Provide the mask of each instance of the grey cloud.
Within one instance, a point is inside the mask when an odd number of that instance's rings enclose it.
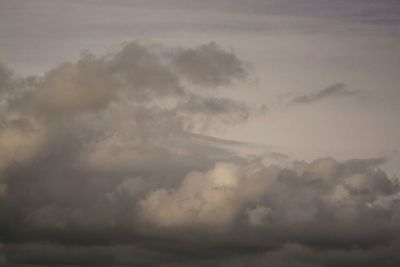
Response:
[[[399,192],[399,186],[397,182],[389,179],[384,172],[376,169],[370,165],[363,168],[354,168],[351,162],[340,163],[330,158],[326,158],[307,163],[298,164],[292,169],[281,169],[274,167],[251,166],[221,163],[204,173],[194,172],[187,175],[183,180],[181,185],[175,189],[162,189],[150,193],[142,203],[146,216],[156,224],[164,225],[163,220],[165,214],[165,226],[171,226],[183,224],[207,224],[216,220],[227,227],[235,220],[248,204],[257,205],[253,208],[271,212],[262,213],[267,216],[273,225],[266,224],[266,228],[286,225],[288,228],[317,223],[314,220],[325,219],[320,215],[331,216],[339,226],[348,220],[352,221],[359,216],[372,216],[376,207],[372,208],[380,197],[395,195]]]
[[[40,89],[37,90],[32,97],[34,98],[36,109],[43,109],[44,113],[62,112],[64,113],[79,112],[87,110],[98,109],[106,106],[110,101],[113,95],[112,91],[114,86],[109,74],[102,64],[98,64],[95,60],[88,56],[83,58],[76,64],[65,64],[47,73],[39,85]]]
[[[338,162],[330,157],[307,163],[303,162],[289,169],[276,166],[253,165],[246,163],[219,163],[207,170],[188,173],[184,178],[165,186],[154,184],[148,176],[141,178],[135,177],[120,179],[109,177],[105,179],[80,177],[75,185],[62,186],[64,190],[79,190],[74,201],[61,192],[49,195],[51,189],[32,187],[59,204],[43,207],[43,199],[35,204],[39,209],[35,210],[31,205],[25,218],[20,229],[14,226],[8,230],[16,244],[9,243],[5,238],[4,252],[6,264],[27,263],[65,265],[103,264],[107,265],[142,264],[149,266],[167,266],[171,263],[181,266],[262,266],[269,263],[279,266],[341,266],[348,264],[362,267],[366,262],[385,263],[389,266],[396,266],[399,260],[395,252],[398,246],[399,208],[397,197],[400,189],[396,181],[391,180],[372,163],[360,165],[355,161]],[[392,197],[392,204],[386,207],[381,206],[378,200],[382,197]],[[111,183],[110,179],[120,180],[120,183]],[[111,189],[112,197],[104,193]],[[82,181],[86,185],[82,192]]]
[[[12,83],[12,73],[4,64],[0,64],[0,93],[11,89],[10,88]]]
[[[3,64],[0,61],[0,114],[0,118],[2,118],[4,114],[4,113],[8,107],[9,103],[13,98],[16,93],[16,88],[18,88],[22,86],[21,82],[20,81],[12,71]]]
[[[265,266],[266,263],[271,266],[284,267],[284,266],[291,267],[314,267],[327,266],[331,267],[342,266],[395,266],[399,260],[399,256],[390,254],[399,249],[398,243],[387,247],[379,247],[373,248],[367,251],[360,248],[355,248],[347,250],[336,249],[328,250],[320,250],[294,243],[289,243],[276,250],[265,253],[260,256],[250,257],[247,263],[253,266]],[[243,262],[237,258],[235,258],[224,262],[219,266],[243,266]]]
[[[174,96],[178,96],[184,93],[184,89],[179,85],[179,77],[174,74],[169,66],[162,63],[163,59],[159,57],[147,48],[136,43],[130,43],[125,46],[122,51],[116,54],[110,63],[111,72],[119,78],[123,78],[124,82],[123,86],[131,87],[129,89],[135,93],[135,97],[159,97],[171,95]]]
[[[196,124],[203,126],[198,130],[202,131],[206,130],[210,127],[218,125],[231,125],[246,121],[250,116],[251,109],[243,103],[227,98],[209,96],[205,97],[195,95],[191,95],[187,101],[176,107],[176,112],[184,117],[187,128],[196,130]]]
[[[357,266],[356,260],[378,263],[389,257],[388,266],[398,266],[399,260],[394,252],[399,242],[400,211],[398,182],[379,168],[386,158],[358,159],[341,162],[331,158],[322,158],[309,163],[301,161],[290,164],[286,156],[267,147],[204,136],[193,130],[223,127],[242,122],[252,115],[252,109],[245,104],[202,87],[227,85],[242,74],[229,67],[239,59],[214,44],[192,49],[181,49],[158,53],[148,47],[133,43],[114,53],[99,58],[85,52],[78,62],[58,66],[41,77],[25,78],[6,73],[4,77],[13,89],[9,91],[0,119],[0,266],[69,266],[101,265],[106,266],[265,266],[267,262],[277,266],[289,266],[297,262],[306,266]],[[189,54],[190,60],[199,61],[203,74],[217,65],[219,70],[211,80],[200,76],[191,82],[183,81],[190,78],[171,63],[171,53],[176,56]],[[336,88],[320,94],[335,95]],[[250,154],[241,153],[239,149],[248,149]],[[267,158],[280,164],[269,164]],[[217,56],[208,61],[210,55]]]
[[[191,107],[191,112],[207,114],[213,112],[229,114],[231,110],[224,112],[219,112],[234,105],[236,109],[241,109],[239,116],[246,112],[246,105],[229,99],[218,99],[203,95],[202,88],[209,86],[227,85],[233,80],[246,75],[247,71],[246,67],[233,53],[227,52],[214,43],[207,44],[194,49],[176,49],[171,51],[165,47],[159,47],[164,53],[157,53],[156,49],[135,43],[127,43],[119,52],[100,57],[96,57],[88,52],[83,52],[78,62],[62,64],[48,72],[42,77],[34,77],[17,81],[24,86],[19,86],[24,93],[20,93],[10,104],[17,109],[32,113],[39,113],[43,116],[47,117],[79,115],[83,112],[101,111],[107,108],[111,103],[124,101],[143,106],[149,105],[172,111],[171,105],[181,108],[185,102],[190,106],[192,102],[197,107]],[[195,89],[183,86],[182,80],[186,78],[192,80],[196,85]],[[199,103],[204,103],[200,110]],[[5,71],[5,78],[9,76]],[[213,101],[220,101],[213,105]]]
[[[350,2],[343,2],[339,0],[299,0],[295,2],[291,0],[271,1],[250,0],[245,3],[239,0],[224,0],[214,1],[206,0],[201,2],[176,0],[170,0],[166,1],[152,1],[149,5],[153,8],[162,8],[179,6],[191,10],[216,10],[224,12],[232,12],[249,14],[254,15],[280,15],[295,16],[318,17],[342,19],[350,19],[370,23],[398,23],[398,17],[400,6],[397,1],[389,0],[383,0],[378,2],[373,0],[354,0]],[[112,3],[112,5],[121,5],[126,7],[133,6],[130,1],[120,0]],[[143,5],[148,4],[146,1],[136,1],[134,2]],[[103,2],[104,5],[109,5],[111,3]]]
[[[207,122],[193,118],[196,116],[204,118],[215,111],[216,105],[221,105],[223,112],[217,111],[219,119],[214,124],[239,123],[247,118],[247,108],[245,104],[228,99],[217,99],[215,105],[203,105],[191,110],[182,118],[182,110],[189,110],[187,102],[201,103],[205,99],[214,99],[191,92],[179,82],[181,77],[161,54],[157,54],[152,48],[135,43],[130,43],[122,47],[121,51],[97,58],[88,52],[83,52],[78,62],[63,64],[51,70],[41,77],[18,77],[5,67],[1,66],[0,85],[3,93],[1,106],[0,135],[0,172],[6,172],[15,164],[28,164],[38,157],[49,160],[48,155],[57,150],[61,153],[60,158],[68,158],[70,153],[76,153],[77,145],[83,147],[73,161],[84,166],[88,170],[99,168],[103,171],[114,171],[125,172],[133,168],[139,172],[152,169],[152,165],[162,161],[177,150],[192,154],[191,149],[195,145],[197,157],[204,157],[200,161],[209,162],[206,150],[199,144],[192,144],[190,139],[183,145],[173,138],[167,138],[172,135],[184,136],[185,131],[193,127],[205,130]],[[214,44],[212,52],[228,56],[239,62],[233,54],[227,53]],[[219,67],[226,80],[236,73],[229,73],[229,66],[221,64]],[[232,153],[219,148],[204,146],[225,157],[230,157]],[[7,190],[7,175],[0,175],[0,186],[2,194]],[[186,49],[179,49],[174,55],[185,53]],[[207,60],[202,60],[202,67],[206,68]],[[181,164],[178,159],[175,164]],[[224,66],[228,71],[223,71]]]
[[[64,193],[81,183],[90,183],[94,190],[89,190],[92,197],[120,195],[126,184],[122,182],[126,177],[144,176],[150,184],[163,185],[172,182],[188,171],[211,166],[215,158],[230,159],[234,157],[233,152],[223,148],[219,148],[189,137],[176,107],[187,102],[188,89],[180,85],[180,78],[162,57],[147,47],[132,42],[119,51],[99,58],[85,51],[78,62],[62,64],[41,77],[19,77],[2,67],[1,85],[8,97],[3,98],[0,121],[0,203],[6,203],[0,220],[1,236],[13,236],[13,231],[7,231],[8,223],[13,224],[13,210],[19,212],[21,208],[31,210],[23,221],[45,232],[49,232],[72,225],[91,225],[97,223],[90,220],[86,221],[85,213],[88,208],[101,217],[105,224],[110,223],[114,214],[108,208],[102,209],[84,205],[88,188],[83,184],[74,193],[67,197]],[[202,120],[190,122],[192,114],[208,113],[205,107],[185,117],[185,124],[202,124]],[[108,188],[122,184],[114,193]],[[204,98],[191,92],[192,98]],[[224,115],[232,117],[230,109]],[[105,177],[111,178],[94,185]],[[31,193],[24,194],[25,189]]]
[[[210,43],[193,49],[187,49],[180,51],[175,55],[173,55],[173,64],[178,72],[193,83],[197,83],[201,85],[212,86],[212,87],[230,84],[235,79],[243,79],[248,75],[246,65],[238,59],[233,53],[224,51],[215,43]]]
[[[66,63],[48,72],[34,84],[34,88],[20,101],[19,105],[31,107],[35,111],[40,111],[45,114],[56,115],[76,114],[85,111],[94,111],[106,108],[110,103],[118,98],[124,97],[136,102],[152,100],[159,97],[164,98],[169,96],[178,97],[184,94],[184,90],[179,83],[179,77],[172,73],[169,67],[161,63],[161,59],[149,51],[147,47],[135,43],[131,43],[124,46],[120,52],[97,58],[88,52],[84,52],[77,63]]]
[[[322,100],[326,98],[335,97],[341,97],[348,96],[354,94],[354,92],[347,89],[347,88],[346,84],[342,83],[336,83],[334,84],[329,86],[317,92],[305,95],[300,96],[293,99],[292,102],[294,104],[306,104],[316,102]]]

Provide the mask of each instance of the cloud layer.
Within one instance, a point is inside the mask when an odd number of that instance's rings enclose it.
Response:
[[[287,164],[270,164],[285,156],[270,151],[260,156],[246,156],[231,148],[235,143],[201,135],[209,131],[244,122],[260,110],[222,94],[220,89],[245,79],[249,74],[246,64],[234,54],[212,43],[193,48],[170,48],[129,43],[118,52],[99,57],[85,51],[77,62],[63,64],[38,77],[19,77],[4,66],[0,67],[0,266],[85,266],[89,265],[112,266],[361,266],[375,265],[397,266],[400,260],[396,252],[399,248],[400,209],[398,180],[378,168],[386,160],[381,158],[363,160],[357,159],[341,162],[329,157],[318,159],[310,163],[300,161]],[[343,85],[335,85],[307,98],[309,102],[328,96],[343,93]]]

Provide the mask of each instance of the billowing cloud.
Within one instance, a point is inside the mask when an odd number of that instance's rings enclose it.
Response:
[[[358,168],[358,161],[350,161],[341,163],[329,158],[322,158],[309,163],[297,162],[292,169],[283,169],[276,166],[265,167],[219,163],[212,169],[204,173],[194,172],[188,174],[177,188],[163,188],[152,192],[145,197],[141,204],[145,217],[154,223],[163,226],[169,226],[209,224],[216,226],[220,223],[226,227],[245,216],[250,225],[261,225],[264,220],[269,227],[298,227],[302,225],[315,224],[319,220],[325,220],[322,215],[328,216],[339,225],[344,224],[348,227],[364,216],[371,216],[370,220],[374,217],[373,213],[382,208],[380,202],[383,198],[397,194],[399,190],[399,186],[396,180],[390,180],[384,172],[376,169],[370,163]],[[353,227],[358,228],[355,223]]]
[[[219,163],[207,170],[190,172],[182,178],[164,185],[158,184],[149,177],[124,177],[112,186],[109,180],[114,178],[79,178],[90,185],[74,196],[79,199],[71,199],[70,195],[59,193],[52,196],[53,204],[35,203],[19,223],[23,228],[10,227],[8,234],[17,244],[5,245],[5,259],[7,263],[66,264],[142,264],[161,266],[167,262],[176,262],[178,266],[218,266],[223,265],[246,266],[250,264],[261,266],[267,262],[273,262],[280,266],[294,266],[298,263],[307,266],[339,266],[351,262],[357,267],[368,261],[379,263],[387,257],[393,260],[387,266],[395,266],[398,262],[394,252],[398,246],[399,208],[399,186],[397,181],[389,178],[385,173],[377,168],[373,160],[355,160],[340,162],[330,158],[322,158],[309,163],[299,161],[290,168],[244,163]]]
[[[217,227],[221,225],[227,227],[233,221],[236,211],[237,206],[234,200],[237,195],[237,189],[239,185],[238,171],[236,166],[229,164],[217,164],[215,168],[205,173],[191,173],[185,177],[180,186],[176,189],[169,190],[165,189],[160,189],[150,193],[146,197],[140,204],[143,211],[143,215],[144,219],[156,224],[163,226],[172,226],[204,224],[213,227]]]
[[[85,52],[77,62],[63,64],[38,77],[21,78],[5,68],[0,68],[1,103],[0,130],[0,266],[26,265],[79,266],[91,265],[118,266],[263,266],[302,266],[364,266],[366,262],[379,263],[388,258],[387,266],[397,266],[400,262],[396,252],[399,247],[400,204],[398,179],[387,175],[380,167],[386,160],[382,158],[339,161],[328,157],[309,162],[290,162],[287,156],[265,147],[254,148],[254,144],[242,143],[205,136],[208,132],[246,121],[255,112],[247,104],[219,93],[218,89],[244,77],[248,70],[238,57],[213,43],[194,48],[172,49],[160,46],[156,48],[130,42],[118,52],[99,57]],[[317,94],[314,99],[337,93],[336,87]],[[251,152],[245,154],[239,151],[244,148]]]

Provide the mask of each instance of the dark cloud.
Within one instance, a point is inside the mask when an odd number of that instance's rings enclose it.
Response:
[[[310,163],[298,162],[290,169],[273,166],[256,165],[244,163],[219,163],[210,169],[198,172],[190,172],[181,179],[165,185],[157,185],[147,176],[126,177],[122,179],[111,177],[104,178],[83,176],[74,182],[56,179],[53,185],[49,186],[50,181],[34,181],[40,185],[29,184],[35,194],[27,197],[23,206],[19,207],[20,219],[14,218],[14,224],[8,228],[9,239],[4,239],[4,257],[7,264],[69,265],[120,265],[169,266],[173,264],[177,266],[264,266],[267,262],[279,266],[364,266],[368,262],[396,266],[399,262],[395,252],[398,247],[399,207],[397,198],[399,190],[398,182],[390,179],[370,161],[354,161],[338,162],[330,158],[323,158]],[[50,192],[61,181],[62,192]],[[8,196],[17,202],[16,191]],[[18,203],[24,202],[19,195]],[[46,183],[49,188],[42,188]]]
[[[335,97],[339,97],[348,96],[354,94],[354,92],[347,89],[346,84],[342,83],[336,83],[334,84],[329,86],[317,92],[305,95],[300,96],[293,99],[292,103],[295,104],[306,104],[316,102],[322,100],[326,98]]]
[[[11,90],[10,89],[11,86],[12,88],[12,73],[7,67],[2,64],[0,64],[0,93],[2,93],[5,91]]]
[[[203,135],[209,130],[243,122],[255,112],[243,102],[218,95],[215,91],[245,74],[244,64],[234,55],[213,44],[187,49],[182,48],[171,50],[161,47],[162,52],[136,43],[129,43],[119,52],[100,57],[84,52],[79,62],[62,64],[40,77],[20,78],[3,68],[0,73],[0,83],[7,97],[3,99],[0,119],[0,266],[302,266],[364,266],[368,263],[397,266],[400,262],[396,252],[399,242],[400,204],[398,180],[378,168],[386,159],[357,159],[340,162],[331,158],[318,159],[312,162],[289,162],[288,157],[265,147],[256,147],[252,144],[223,140]],[[340,85],[313,95],[314,100],[341,93]],[[186,63],[199,69],[184,71]],[[211,86],[216,90],[204,90]]]
[[[344,2],[341,0],[299,0],[294,2],[293,0],[268,1],[256,0],[250,0],[244,3],[240,0],[221,0],[213,1],[207,0],[199,2],[195,1],[169,0],[163,1],[157,0],[150,3],[142,0],[137,0],[134,4],[149,5],[153,8],[160,8],[173,7],[177,6],[191,10],[197,11],[209,10],[240,13],[255,15],[266,15],[301,16],[343,19],[347,19],[369,23],[376,23],[395,24],[399,22],[399,16],[400,4],[395,0],[384,0],[380,1],[368,0],[354,0],[350,2]],[[102,2],[105,5],[122,5],[128,7],[133,4],[131,1],[119,0],[112,3]]]

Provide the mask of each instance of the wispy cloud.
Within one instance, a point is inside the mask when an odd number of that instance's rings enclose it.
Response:
[[[326,99],[326,98],[337,97],[343,97],[352,95],[356,92],[354,91],[348,90],[346,84],[342,83],[335,83],[319,91],[312,93],[299,96],[293,99],[291,103],[294,104],[307,104],[320,101]]]

